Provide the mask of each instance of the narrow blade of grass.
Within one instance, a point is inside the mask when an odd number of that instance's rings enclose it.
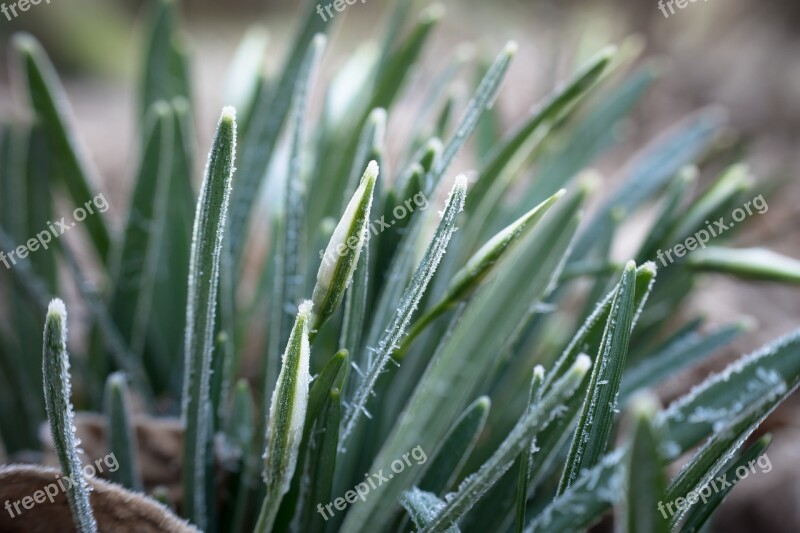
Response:
[[[142,153],[128,212],[128,216],[120,247],[114,262],[114,292],[111,299],[110,310],[115,322],[136,358],[142,358],[153,301],[156,272],[159,262],[160,244],[164,231],[168,207],[168,196],[174,147],[174,119],[169,106],[163,102],[157,102],[148,114],[146,130],[142,143]]]
[[[669,533],[669,524],[658,510],[658,505],[665,501],[666,489],[666,478],[662,460],[659,455],[660,435],[654,424],[654,418],[659,408],[657,399],[650,396],[636,397],[632,402],[628,431],[630,446],[624,465],[625,479],[624,498],[618,514],[615,518],[618,533]]]
[[[298,305],[304,289],[305,239],[307,229],[304,215],[307,208],[307,195],[303,172],[303,158],[306,129],[306,115],[313,73],[326,43],[325,35],[317,35],[311,43],[300,67],[291,101],[291,113],[289,119],[291,130],[289,165],[283,196],[283,215],[278,231],[275,258],[274,288],[268,352],[266,384],[268,394],[275,377],[281,348],[288,339],[292,325],[290,312]],[[227,270],[226,274],[234,275],[237,270]]]
[[[425,533],[440,532],[451,526],[456,525],[460,519],[502,476],[512,465],[515,459],[524,451],[528,451],[532,440],[538,432],[545,428],[563,413],[562,406],[577,390],[591,366],[591,362],[587,356],[580,356],[566,373],[539,402],[528,409],[503,443],[481,467],[478,471],[465,479],[454,494],[448,496],[445,506],[422,532]]]
[[[221,115],[212,145],[195,217],[188,289],[184,348],[185,352],[182,419],[185,426],[183,479],[185,515],[202,529],[206,527],[206,462],[207,442],[211,435],[209,406],[210,402],[211,360],[214,347],[215,316],[223,231],[232,185],[236,144],[236,124],[234,108],[225,108]]]
[[[67,101],[65,93],[50,62],[40,44],[33,36],[26,34],[18,34],[14,39],[14,46],[20,70],[19,75],[27,93],[29,102],[43,126],[47,139],[51,158],[58,163],[53,166],[74,203],[80,205],[95,197],[96,180],[85,159],[78,149],[78,143],[68,118]],[[111,238],[102,214],[96,213],[81,223],[87,230],[98,256],[104,263],[108,260]]]
[[[668,441],[665,445],[667,455],[671,458],[677,457],[696,444],[712,431],[719,420],[732,419],[783,382],[789,390],[800,378],[800,330],[796,330],[729,365],[726,369],[709,377],[689,393],[675,401],[659,415],[659,423],[665,424]]]
[[[283,357],[282,366],[271,400],[267,425],[263,475],[267,490],[255,530],[260,533],[265,533],[271,530],[284,496],[289,490],[297,464],[307,413],[310,376],[309,369],[310,348],[309,343],[309,333],[313,304],[308,300],[301,304]]]
[[[259,196],[258,192],[277,143],[282,127],[287,118],[298,82],[303,78],[303,66],[318,34],[326,34],[335,23],[327,23],[316,12],[317,1],[309,0],[305,5],[305,13],[300,27],[290,48],[291,52],[276,82],[274,91],[264,91],[253,107],[252,115],[241,149],[241,158],[236,191],[231,202],[231,215],[227,231],[229,235],[227,248],[231,258],[230,268],[238,272],[239,261],[246,240],[247,226],[255,201]]]
[[[169,101],[177,97],[185,98],[187,102],[191,101],[188,56],[186,40],[178,26],[178,2],[174,0],[157,0],[153,8],[146,39],[139,100],[139,116],[144,117],[153,104],[159,101]]]
[[[523,450],[518,457],[517,461],[519,468],[517,489],[515,523],[515,531],[519,533],[524,528],[526,510],[530,481],[531,468],[535,453],[538,453],[538,447],[535,440],[539,437],[537,432],[537,436],[530,440],[528,448]],[[537,365],[534,369],[529,393],[528,410],[533,409],[542,399],[544,377],[545,375],[543,367]]]
[[[118,372],[109,376],[106,383],[105,396],[105,413],[108,420],[108,436],[109,448],[120,466],[116,471],[110,472],[110,476],[113,481],[131,490],[142,491],[142,483],[139,470],[138,452],[133,423],[132,414],[126,376],[122,373]]]
[[[366,408],[367,402],[379,377],[403,335],[436,269],[445,253],[450,239],[455,229],[456,218],[463,208],[466,195],[466,178],[462,175],[457,178],[445,206],[440,223],[411,281],[408,285],[395,314],[376,348],[376,352],[357,389],[345,415],[342,436],[342,447],[354,428],[360,416],[367,413]]]
[[[779,282],[800,283],[800,260],[796,259],[762,248],[736,249],[715,247],[696,251],[688,256],[688,265],[695,270],[725,273],[748,279]]]
[[[70,364],[66,346],[67,330],[67,319],[65,306],[61,300],[55,299],[49,305],[44,329],[43,354],[44,398],[54,445],[63,476],[72,482],[66,490],[66,494],[77,530],[81,533],[96,533],[97,526],[89,500],[89,489],[83,474],[75,432],[73,407],[71,401]]]
[[[465,409],[443,440],[435,455],[430,459],[430,463],[424,476],[418,485],[421,490],[441,495],[450,488],[457,478],[475,446],[485,426],[489,413],[491,402],[488,397],[482,396]]]
[[[616,290],[595,363],[591,378],[559,488],[559,495],[563,493],[578,477],[584,470],[593,468],[606,452],[617,410],[616,402],[626,358],[635,312],[636,264],[631,260],[626,266],[621,280]]]
[[[637,390],[655,386],[662,381],[688,367],[703,360],[734,340],[749,328],[749,323],[744,321],[731,325],[722,327],[705,335],[693,332],[677,336],[651,356],[626,370],[620,390],[620,399],[623,403]]]
[[[694,506],[687,513],[681,527],[682,533],[698,533],[703,530],[706,523],[726,497],[733,489],[735,485],[730,485],[712,493],[702,504]],[[723,475],[725,478],[734,479],[735,473],[740,467],[748,467],[765,453],[772,439],[770,435],[765,435],[759,439],[751,446],[735,461],[726,469]]]

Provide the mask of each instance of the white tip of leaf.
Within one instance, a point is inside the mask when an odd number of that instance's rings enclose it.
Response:
[[[60,298],[56,298],[51,300],[48,306],[47,315],[58,315],[62,320],[66,321],[66,308],[64,303]]]
[[[220,120],[224,120],[235,121],[236,119],[236,111],[235,107],[231,106],[225,106],[222,110]]]
[[[641,265],[641,268],[645,271],[654,274],[658,273],[657,272],[657,266],[655,262],[651,261],[648,261]]]
[[[378,163],[374,160],[369,162],[366,172],[366,175],[373,179],[377,178],[379,171],[379,167]],[[381,110],[375,110],[378,111],[383,111],[385,115],[385,111]]]
[[[503,52],[507,55],[512,56],[516,54],[519,48],[518,43],[515,41],[509,41],[504,48]]]
[[[591,359],[587,354],[581,354],[577,357],[573,367],[575,371],[583,374],[587,373],[590,368],[592,364]]]
[[[304,300],[299,306],[299,313],[304,319],[308,320],[312,314],[313,308],[313,302],[310,300]]]
[[[453,189],[454,193],[456,190],[461,191],[461,190],[466,191],[468,184],[468,179],[465,174],[461,174],[456,177]]]

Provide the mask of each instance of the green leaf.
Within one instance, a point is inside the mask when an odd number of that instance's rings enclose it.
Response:
[[[543,140],[564,114],[592,88],[607,68],[615,53],[614,47],[608,47],[600,52],[591,59],[560,87],[543,102],[539,104],[521,124],[495,144],[482,165],[475,187],[475,194],[467,206],[493,205],[495,201],[486,202],[486,196],[498,178],[514,160],[531,152],[534,146]],[[502,191],[507,189],[503,186]]]
[[[482,246],[453,277],[440,301],[421,317],[415,324],[397,352],[396,359],[401,360],[410,344],[432,321],[453,308],[459,303],[471,297],[497,269],[503,258],[508,256],[516,243],[521,242],[541,220],[557,200],[567,191],[561,190],[534,208],[498,233]]]
[[[154,104],[159,101],[170,101],[177,97],[185,98],[187,102],[191,101],[187,44],[184,36],[178,27],[177,0],[156,0],[150,22],[146,39],[140,91],[139,116],[144,117]]]
[[[636,311],[635,300],[636,264],[631,260],[626,266],[612,302],[599,350],[596,356],[591,378],[559,488],[559,494],[563,493],[578,477],[582,471],[593,468],[605,453],[610,439],[613,425],[617,412],[617,396],[625,365],[629,341]]]
[[[416,487],[412,487],[409,491],[404,492],[400,500],[400,504],[405,508],[418,530],[422,531],[430,524],[445,506],[445,502],[438,498],[434,493],[422,490]],[[443,530],[448,533],[456,533],[460,531],[458,527],[454,525]]]
[[[333,389],[342,390],[346,376],[349,357],[347,350],[340,350],[330,359],[317,377],[313,380],[308,395],[308,401],[303,429],[303,434],[297,457],[302,459],[295,471],[289,492],[284,497],[273,529],[281,531],[289,528],[295,516],[298,505],[301,500],[307,505],[328,500],[328,499],[311,500],[307,490],[301,490],[301,486],[308,488],[307,469],[316,467],[310,466],[311,462],[319,468],[326,465],[317,463],[316,451],[314,447],[320,443],[315,441],[313,447],[310,441],[315,425],[319,422],[318,430],[335,431],[337,442],[340,415],[336,414],[337,420],[335,426],[327,425],[324,418],[324,412],[331,400],[331,393]],[[330,442],[324,436],[326,444]],[[318,441],[320,435],[315,435]]]
[[[13,43],[20,70],[21,80],[28,95],[29,102],[41,123],[46,135],[51,159],[55,162],[56,175],[62,180],[74,204],[81,205],[96,197],[95,179],[84,158],[78,149],[78,143],[68,119],[69,114],[66,104],[66,96],[53,67],[39,43],[33,36],[26,34],[16,34]],[[95,213],[81,222],[86,228],[99,258],[105,263],[108,259],[111,238],[101,213]]]
[[[388,109],[393,103],[403,87],[405,80],[409,77],[409,73],[417,62],[431,32],[444,15],[444,8],[439,4],[433,4],[420,12],[417,24],[397,49],[381,61],[380,68],[373,90],[372,99],[367,109],[381,108]]]
[[[307,56],[311,49],[319,45],[314,43],[318,34],[325,34],[334,24],[327,24],[316,12],[317,0],[309,0],[306,5],[306,12],[292,45],[288,48],[291,52],[275,85],[274,91],[264,92],[253,106],[252,117],[242,143],[236,191],[231,201],[231,217],[226,230],[228,234],[228,243],[226,249],[231,258],[231,265],[224,268],[238,271],[239,261],[246,241],[247,225],[261,185],[276,146],[283,125],[288,115],[298,84],[302,82]]]
[[[749,322],[744,321],[731,325],[722,327],[704,336],[694,331],[680,334],[672,338],[653,354],[626,371],[620,390],[620,396],[622,403],[637,390],[654,386],[671,376],[713,354],[720,348],[728,344],[749,328]]]
[[[546,378],[545,388],[549,387],[550,383],[562,375],[563,371],[571,365],[580,353],[598,353],[611,309],[612,301],[619,287],[619,284],[614,290],[607,294],[596,306],[594,310],[587,318],[553,366]],[[636,272],[635,297],[635,317],[639,316],[653,287],[656,271],[652,263],[646,263],[638,268]]]
[[[195,156],[194,124],[188,101],[178,96],[171,103],[174,120],[175,143],[172,155],[172,166],[167,195],[167,211],[158,254],[160,260],[153,291],[154,295],[150,325],[150,343],[146,355],[147,367],[153,370],[153,378],[160,378],[157,386],[160,391],[169,384],[179,384],[179,379],[174,379],[176,371],[181,369],[179,359],[183,349],[183,333],[185,329],[186,290],[191,254],[192,228],[196,203],[196,196],[192,182]],[[225,378],[227,382],[231,382],[230,371]]]
[[[725,207],[730,204],[744,191],[751,187],[754,182],[754,178],[748,168],[743,165],[735,165],[729,169],[697,200],[691,206],[686,213],[682,214],[664,241],[664,246],[672,246],[677,243],[683,242],[698,230],[706,228],[708,224],[708,220]]]
[[[266,434],[266,448],[264,458],[264,479],[268,490],[262,506],[255,531],[265,533],[271,530],[279,509],[282,498],[289,490],[296,466],[305,425],[308,402],[310,376],[309,369],[310,348],[309,343],[309,333],[313,304],[307,300],[300,305],[296,320],[283,356],[281,371],[272,396]]]
[[[659,407],[657,398],[647,395],[634,398],[631,403],[628,436],[630,447],[624,465],[625,497],[615,520],[621,533],[668,533],[669,529],[668,522],[658,513],[658,506],[665,499],[666,489],[666,478],[662,460],[659,454],[660,434],[654,423],[654,419]]]
[[[352,280],[362,249],[368,240],[368,226],[375,185],[379,171],[377,163],[373,160],[367,167],[360,184],[346,208],[336,228],[322,257],[312,298],[314,305],[314,313],[311,327],[312,331],[318,330],[340,305],[346,291]]]
[[[466,176],[460,175],[456,179],[446,203],[440,222],[412,279],[408,285],[393,317],[378,345],[375,354],[371,354],[371,359],[344,417],[344,427],[342,437],[342,447],[353,430],[360,416],[366,413],[367,402],[381,373],[390,359],[405,331],[419,302],[444,255],[455,228],[456,218],[463,208],[466,195]]]
[[[747,279],[751,279],[780,282],[800,283],[800,260],[785,256],[763,248],[736,249],[714,247],[703,250],[696,250],[688,256],[687,264],[694,270],[728,273]]]
[[[579,531],[585,529],[596,520],[612,505],[618,503],[622,496],[622,472],[620,466],[625,458],[626,448],[619,448],[603,457],[596,466],[582,474],[565,492],[558,496],[526,526],[525,533],[560,531]]]
[[[531,478],[531,469],[534,458],[534,454],[539,451],[536,442],[536,438],[530,440],[530,442],[527,450],[523,450],[517,460],[519,467],[517,492],[515,522],[515,532],[520,533],[524,527],[525,521],[526,508]],[[537,365],[534,369],[529,393],[528,410],[533,409],[536,403],[541,402],[545,374],[543,366]],[[559,418],[564,417],[562,413]],[[548,424],[549,428],[553,424]]]
[[[637,263],[655,259],[660,246],[667,241],[666,238],[672,223],[678,217],[678,212],[691,187],[698,179],[699,172],[696,166],[687,166],[682,169],[674,180],[670,183],[665,191],[661,209],[656,217],[650,230],[637,255]]]
[[[312,75],[326,43],[325,35],[317,35],[312,42],[301,66],[291,104],[291,114],[289,118],[291,133],[289,164],[283,196],[283,215],[278,231],[275,258],[275,269],[273,298],[267,366],[267,387],[272,385],[280,350],[288,338],[292,320],[289,315],[302,297],[305,268],[305,238],[307,229],[305,225],[305,211],[307,207],[305,184],[302,168],[306,130],[306,116]],[[331,310],[314,309],[323,313]],[[231,277],[230,284],[233,290],[234,285]],[[228,272],[232,276],[236,272],[232,270]],[[318,328],[312,324],[312,332]]]
[[[576,244],[573,258],[578,259],[585,258],[599,239],[613,227],[615,218],[628,216],[644,202],[655,194],[686,165],[692,162],[707,150],[720,131],[724,116],[718,109],[713,108],[700,111],[689,117],[658,139],[654,141],[633,158],[623,175],[623,181],[610,198],[601,208],[582,234]]]
[[[489,68],[470,101],[459,123],[453,136],[444,148],[441,158],[437,160],[426,179],[426,188],[424,192],[428,195],[433,191],[450,166],[455,157],[464,145],[476,127],[481,116],[485,110],[495,99],[503,79],[517,50],[517,44],[510,41]]]
[[[214,333],[222,238],[231,190],[236,146],[236,122],[234,108],[223,108],[213,141],[195,217],[191,257],[186,316],[184,375],[182,420],[185,425],[183,482],[184,490],[184,515],[191,518],[198,527],[205,528],[207,511],[205,487],[207,441],[211,436],[209,404],[210,400],[211,362],[215,337]]]
[[[694,456],[685,464],[669,485],[666,497],[667,502],[676,502],[677,511],[668,505],[672,527],[676,527],[689,509],[698,503],[698,495],[703,491],[757,427],[773,412],[775,408],[797,389],[798,380],[789,387],[783,382],[776,383],[774,387],[763,394],[758,400],[747,406],[732,420],[724,418],[719,419],[715,425],[713,434]],[[677,505],[679,497],[684,499],[683,505]]]
[[[330,502],[331,498],[334,476],[337,462],[339,429],[341,420],[341,396],[339,388],[335,387],[329,390],[329,394],[317,421],[315,441],[307,460],[311,463],[307,477],[304,482],[308,484],[309,493],[304,506],[304,520],[299,530],[313,533],[325,531],[325,523],[321,519],[324,515],[318,516],[319,507],[314,505],[323,502]]]
[[[153,302],[156,273],[160,260],[161,243],[165,229],[174,144],[174,119],[169,106],[163,102],[157,102],[151,109],[146,120],[146,132],[142,141],[142,153],[120,248],[113,262],[114,288],[110,309],[115,322],[135,357],[142,358]]]
[[[581,190],[576,194],[568,195],[558,207],[521,242],[501,272],[468,304],[463,315],[443,342],[408,401],[393,430],[372,464],[371,472],[386,467],[397,457],[418,444],[424,449],[434,449],[468,401],[475,395],[475,388],[493,366],[494,358],[530,308],[532,303],[543,299],[559,276],[560,269],[580,218],[579,210],[585,191]],[[415,482],[408,471],[394,476],[392,483],[380,486],[372,497],[348,513],[343,527],[356,531],[366,527],[379,528],[390,518],[394,500]]]
[[[712,375],[686,395],[678,399],[659,415],[659,423],[665,424],[669,441],[665,444],[665,451],[669,458],[677,457],[696,444],[713,430],[720,420],[731,420],[782,383],[790,391],[800,378],[800,330],[797,330],[734,362],[721,372]]]
[[[764,396],[775,392],[776,387],[785,386],[786,393],[779,397],[778,402],[791,394],[800,378],[800,329],[729,365],[723,372],[713,375],[688,394],[674,402],[656,416],[656,425],[663,428],[662,457],[666,463],[678,457],[714,430],[720,420],[731,420],[745,412],[754,404],[763,403]],[[526,528],[526,532],[568,531],[586,528],[620,499],[621,474],[620,467],[626,451],[623,447],[603,457],[598,465],[585,473],[572,485],[541,512]]]
[[[425,474],[418,486],[421,490],[440,495],[450,488],[459,475],[476,444],[485,426],[489,413],[491,402],[487,396],[482,396],[467,407],[442,440],[442,443],[432,458]]]
[[[251,443],[254,432],[254,407],[250,388],[247,382],[242,379],[237,382],[233,389],[229,415],[226,422],[225,434],[228,441],[239,449],[243,456],[249,448]]]
[[[110,375],[106,381],[105,398],[105,413],[108,420],[108,435],[109,449],[121,467],[110,473],[111,480],[129,489],[136,491],[142,491],[142,483],[139,471],[138,451],[133,424],[132,414],[126,376],[122,373],[117,372]]]
[[[697,533],[700,531],[735,485],[732,485],[713,492],[710,496],[704,499],[703,504],[694,506],[687,514],[681,528],[681,533]],[[761,455],[765,453],[772,439],[770,435],[765,435],[748,448],[745,452],[725,470],[723,476],[727,478],[733,479],[737,470],[741,467],[750,467],[752,463],[759,459]]]
[[[81,533],[93,533],[97,531],[97,526],[89,500],[89,489],[83,474],[78,448],[78,441],[75,433],[73,408],[70,400],[71,390],[69,367],[70,367],[66,344],[67,332],[67,318],[64,303],[57,298],[49,303],[44,331],[43,352],[44,398],[52,437],[63,478],[68,479],[66,493],[77,531]]]
[[[502,476],[510,468],[514,461],[522,452],[530,449],[531,442],[538,432],[546,427],[562,414],[561,407],[577,390],[591,366],[591,361],[587,356],[581,355],[567,372],[541,399],[528,409],[502,444],[478,471],[465,479],[454,494],[448,495],[446,505],[423,531],[427,533],[442,531],[457,523],[464,515]]]
[[[619,141],[618,124],[628,115],[650,86],[657,74],[651,66],[645,66],[632,73],[622,84],[612,90],[601,100],[594,105],[586,116],[578,117],[578,121],[565,136],[564,140],[553,146],[538,166],[536,180],[528,191],[518,199],[514,212],[524,212],[530,204],[537,203],[564,186],[599,155]]]

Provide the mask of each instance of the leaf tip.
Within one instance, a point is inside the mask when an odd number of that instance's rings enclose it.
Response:
[[[592,364],[591,359],[588,355],[584,354],[580,354],[577,358],[573,366],[575,372],[585,375],[591,367]]]
[[[49,319],[57,319],[62,321],[66,321],[66,308],[64,303],[60,298],[55,298],[50,301],[48,306],[47,317]]]
[[[307,320],[311,317],[313,310],[314,306],[312,300],[304,300],[299,306],[299,316]]]
[[[235,123],[236,119],[236,110],[234,106],[225,106],[222,110],[220,120],[220,122]]]
[[[512,40],[507,43],[504,48],[503,54],[510,58],[516,55],[519,47],[517,42]]]

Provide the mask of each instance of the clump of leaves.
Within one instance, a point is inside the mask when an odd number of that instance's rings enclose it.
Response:
[[[123,463],[114,479],[130,490],[162,498],[164,492],[139,471],[132,407],[183,421],[182,494],[173,509],[205,531],[457,531],[561,531],[588,528],[613,507],[622,531],[697,530],[711,517],[723,494],[664,519],[656,506],[701,487],[708,479],[764,452],[765,439],[747,449],[747,439],[770,412],[796,389],[800,375],[800,331],[789,334],[712,376],[664,409],[642,392],[714,353],[745,330],[741,322],[709,331],[700,319],[683,319],[682,301],[694,292],[700,269],[790,283],[800,279],[799,263],[764,251],[726,249],[720,235],[714,248],[657,268],[656,258],[755,195],[755,181],[741,164],[724,173],[699,195],[692,190],[701,170],[715,168],[731,155],[714,148],[725,121],[716,109],[699,110],[652,143],[621,170],[620,184],[588,218],[583,207],[598,188],[580,172],[618,141],[617,128],[657,75],[648,64],[633,69],[633,46],[603,48],[503,136],[494,102],[518,48],[511,42],[487,65],[458,121],[451,90],[467,62],[458,53],[430,85],[412,134],[399,153],[387,152],[388,122],[442,13],[437,6],[415,15],[412,1],[397,0],[380,47],[365,43],[326,88],[323,111],[315,122],[307,116],[313,81],[330,27],[310,5],[281,71],[265,76],[265,39],[256,31],[245,38],[229,75],[234,90],[217,126],[199,194],[195,194],[193,109],[188,57],[173,1],[155,2],[140,92],[140,158],[128,207],[124,228],[113,228],[100,212],[78,225],[93,253],[77,256],[71,239],[54,239],[50,247],[20,257],[3,276],[8,321],[0,329],[0,436],[11,454],[37,447],[37,427],[48,415],[64,476],[77,473],[81,459],[72,426],[64,304],[47,302],[74,284],[84,339],[70,342],[78,386],[73,397],[79,408],[107,413],[110,449]],[[62,86],[36,39],[24,34],[14,39],[14,77],[35,121],[2,125],[0,249],[13,250],[63,215],[54,201],[61,193],[80,206],[99,192],[87,155],[79,149]],[[635,255],[623,266],[612,260],[611,249],[636,212],[657,203],[659,211]],[[80,531],[96,528],[85,484],[77,483],[67,497]],[[451,165],[473,135],[479,167],[475,179],[452,175]],[[666,477],[666,466],[700,445],[674,480]],[[274,202],[260,195],[266,185],[282,192]],[[37,339],[46,312],[43,360]],[[630,403],[628,419],[619,432],[620,411]]]

